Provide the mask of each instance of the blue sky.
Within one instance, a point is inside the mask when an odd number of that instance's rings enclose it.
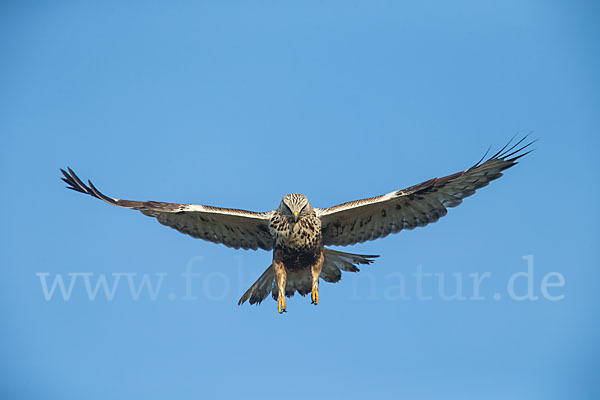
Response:
[[[569,1],[345,2],[108,2],[3,2],[0,14],[0,108],[2,204],[0,313],[0,394],[9,399],[202,398],[316,398],[529,399],[598,398],[598,284],[600,280],[597,257],[600,100],[598,6],[592,2]],[[275,208],[285,193],[302,192],[318,207],[381,194],[470,167],[490,145],[498,149],[514,135],[533,131],[537,150],[436,224],[353,247],[346,251],[383,256],[357,274],[345,274],[340,284],[322,284],[319,307],[310,306],[310,298],[295,297],[288,301],[288,313],[279,316],[271,298],[258,307],[235,305],[240,296],[270,263],[270,253],[237,251],[187,237],[135,212],[119,209],[64,189],[58,168],[69,166],[113,197],[205,204],[264,211]],[[531,259],[533,300],[515,300],[508,291],[512,275],[527,272]],[[101,288],[93,301],[85,289],[86,276],[93,288],[101,275],[112,285],[118,274],[120,280],[110,301]],[[67,288],[73,273],[73,290],[65,301],[58,287],[47,301],[42,287],[61,275]],[[465,300],[447,300],[439,294],[441,280],[446,294],[455,293],[458,276]],[[514,292],[522,297],[527,291],[527,276],[514,279]],[[190,280],[192,300],[186,300],[185,268],[200,275]],[[144,286],[135,301],[134,295],[145,275],[154,287],[154,300]],[[488,274],[475,301],[472,277]],[[426,273],[421,290],[429,300],[417,298],[417,272]]]

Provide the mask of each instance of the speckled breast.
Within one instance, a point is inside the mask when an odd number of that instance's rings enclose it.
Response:
[[[323,246],[322,239],[320,221],[317,217],[306,217],[294,224],[288,224],[287,221],[277,221],[277,235],[275,247],[274,257],[282,261],[286,268],[292,270],[297,270],[307,268],[315,264],[321,255]]]

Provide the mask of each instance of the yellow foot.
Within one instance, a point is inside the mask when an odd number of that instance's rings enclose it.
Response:
[[[278,311],[280,314],[284,312],[286,312],[286,303],[285,298],[282,298],[278,299]]]
[[[313,290],[311,294],[311,304],[318,305],[319,298],[319,294],[318,289],[317,290]]]

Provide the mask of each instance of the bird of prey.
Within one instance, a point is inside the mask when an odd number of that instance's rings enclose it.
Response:
[[[462,200],[501,176],[503,171],[517,164],[517,160],[530,152],[531,142],[523,144],[526,136],[512,145],[513,139],[498,152],[487,159],[483,158],[470,168],[441,178],[434,178],[410,187],[379,196],[345,203],[328,208],[312,207],[307,197],[301,194],[289,194],[283,197],[277,209],[267,212],[256,212],[200,205],[116,199],[102,194],[89,180],[86,186],[70,168],[61,171],[68,188],[94,197],[116,206],[137,210],[163,224],[193,237],[239,249],[252,249],[273,250],[272,263],[239,300],[238,306],[248,300],[252,304],[259,304],[270,294],[277,300],[279,313],[286,312],[286,298],[298,293],[303,296],[310,292],[312,304],[319,303],[319,279],[333,283],[341,280],[341,271],[358,272],[358,265],[372,263],[376,255],[359,255],[326,248],[323,246],[345,246],[385,237],[392,233],[427,225],[447,214],[447,208],[459,206]]]

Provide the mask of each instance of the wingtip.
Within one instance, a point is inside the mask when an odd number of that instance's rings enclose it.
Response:
[[[496,160],[502,160],[507,161],[513,163],[512,165],[516,164],[515,161],[521,158],[530,153],[536,149],[531,149],[523,153],[523,151],[531,146],[539,140],[537,138],[530,141],[523,145],[520,145],[531,135],[532,131],[531,131],[525,135],[521,138],[515,142],[515,139],[518,135],[518,133],[511,138],[500,150],[486,160],[485,162]],[[475,166],[476,168],[481,163],[481,159]]]
[[[499,157],[507,161],[513,162],[519,159],[532,152],[534,150],[532,149],[529,150],[525,152],[522,151],[533,145],[537,140],[533,140],[513,151],[512,150],[519,144],[523,142],[526,137],[522,138],[518,144],[512,147],[504,153]]]
[[[59,169],[62,174],[64,177],[65,178],[60,178],[64,180],[66,178],[68,180],[72,179],[71,178],[69,174],[62,168]]]

